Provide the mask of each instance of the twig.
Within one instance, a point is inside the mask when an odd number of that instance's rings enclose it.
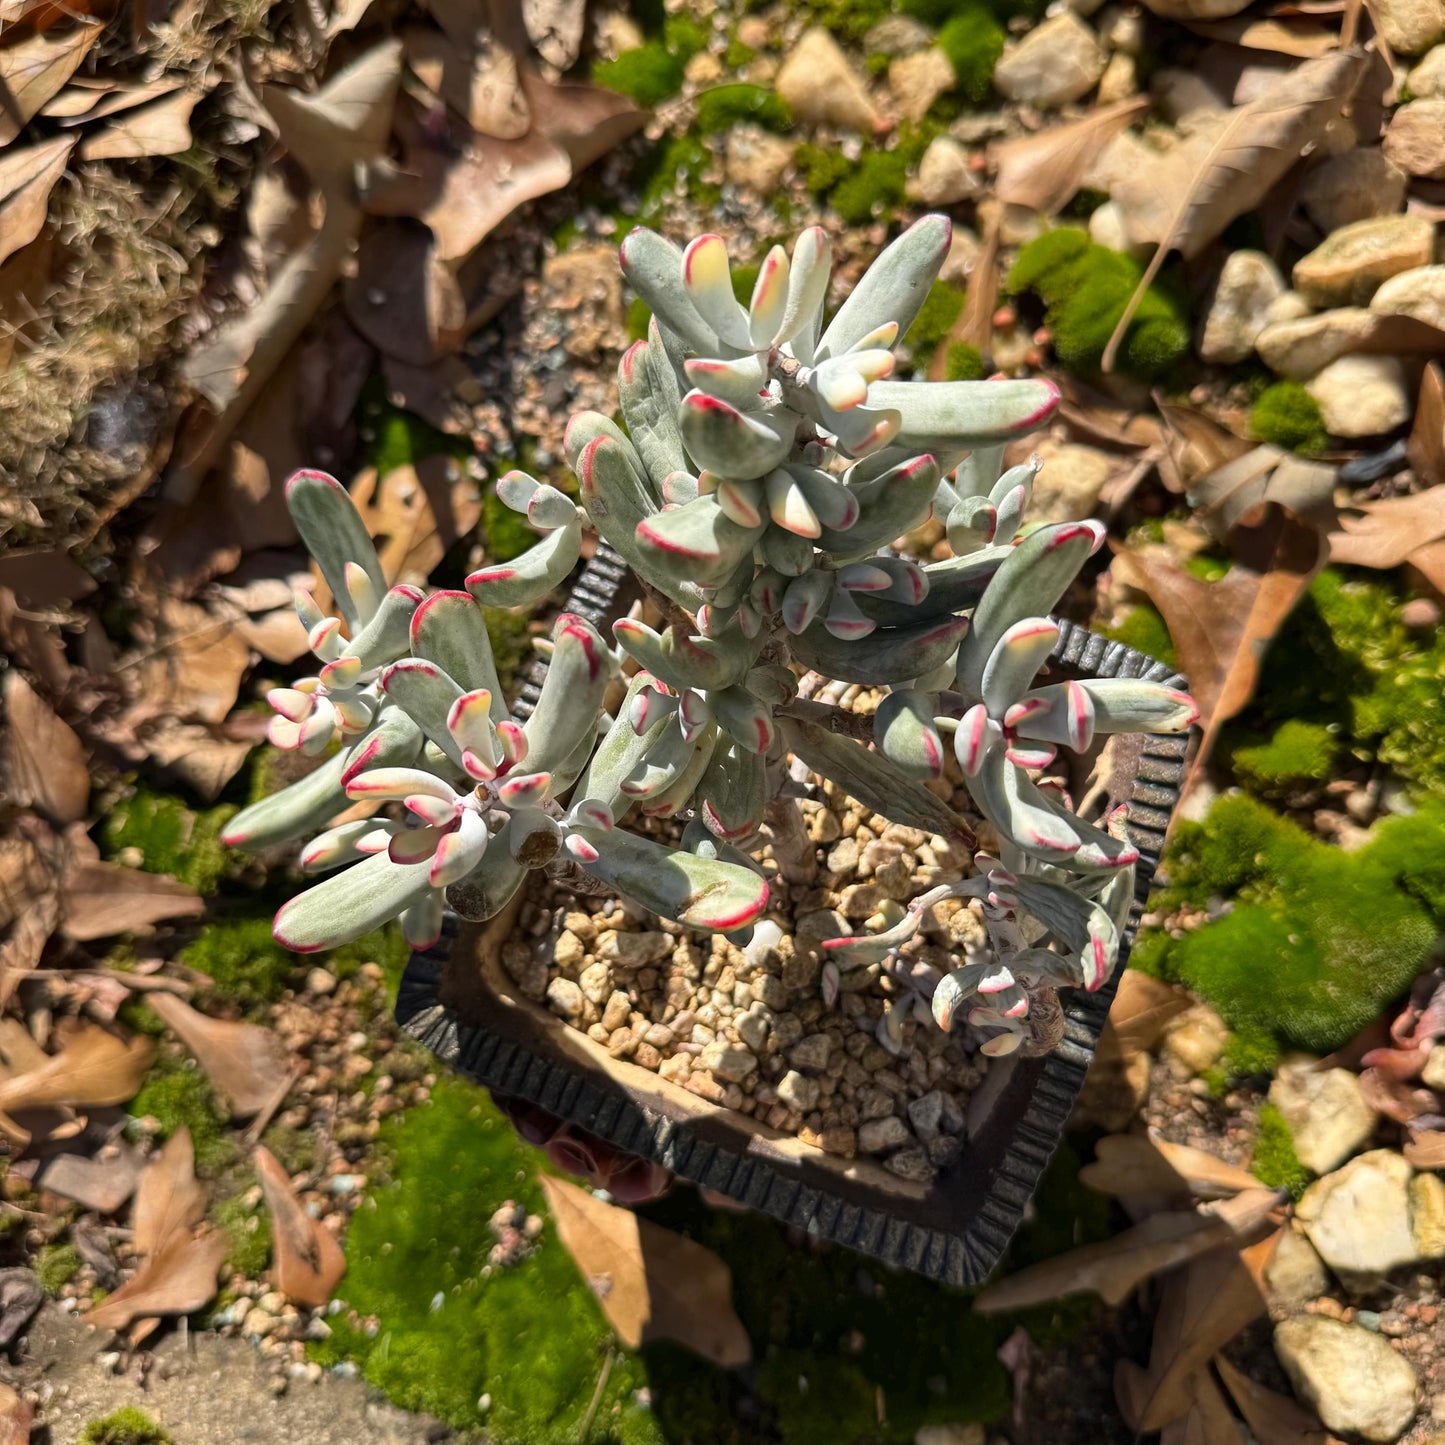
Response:
[[[581,1424],[578,1437],[578,1445],[586,1445],[590,1430],[600,1404],[604,1390],[616,1357],[616,1350],[610,1345],[601,1370],[590,1402]]]

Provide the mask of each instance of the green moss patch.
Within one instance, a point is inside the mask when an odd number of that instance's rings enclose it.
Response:
[[[1379,825],[1367,846],[1349,853],[1326,845],[1246,794],[1219,798],[1203,823],[1181,823],[1168,853],[1169,887],[1159,906],[1208,908],[1219,916],[1177,939],[1154,933],[1139,957],[1152,971],[1184,983],[1209,1001],[1243,1037],[1323,1053],[1340,1046],[1404,992],[1428,961],[1445,922],[1445,805],[1437,803]]]
[[[182,1127],[189,1128],[194,1148],[197,1175],[208,1178],[221,1173],[237,1159],[237,1145],[225,1130],[230,1117],[198,1067],[175,1053],[162,1052],[127,1111],[135,1118],[150,1116],[156,1120],[160,1139],[167,1140]]]
[[[1317,785],[1329,779],[1340,750],[1339,740],[1329,726],[1300,719],[1288,719],[1270,736],[1261,742],[1236,746],[1229,752],[1229,760],[1237,777],[1253,791],[1265,796],[1277,795],[1311,783]]]
[[[1287,1189],[1294,1198],[1298,1197],[1315,1176],[1297,1157],[1289,1124],[1276,1106],[1266,1103],[1260,1111],[1251,1172],[1268,1188]]]
[[[77,1445],[172,1445],[173,1437],[148,1414],[139,1408],[128,1406],[86,1424],[77,1440]]]
[[[978,349],[963,343],[950,343],[947,348],[944,379],[950,381],[963,381],[982,380],[988,374],[982,354]]]
[[[53,1243],[45,1246],[39,1251],[34,1263],[34,1271],[41,1286],[49,1295],[57,1295],[78,1273],[82,1264],[81,1256],[72,1244]]]
[[[238,808],[228,803],[204,810],[191,809],[182,799],[137,782],[127,795],[112,805],[101,825],[100,844],[104,857],[111,860],[134,849],[139,855],[138,867],[147,872],[171,875],[204,896],[214,894],[227,874],[242,865],[242,856],[221,844],[220,834]]]
[[[1006,40],[1006,31],[987,5],[980,3],[953,5],[953,13],[943,22],[936,41],[947,56],[956,76],[955,91],[974,104],[985,102],[993,92],[992,80],[995,66],[1002,55]]]
[[[1293,381],[1280,381],[1264,389],[1251,410],[1250,425],[1253,435],[1260,440],[1308,455],[1327,450],[1329,439],[1318,404],[1301,383]]]
[[[946,339],[964,306],[965,294],[962,290],[946,283],[937,281],[932,284],[923,305],[909,329],[906,339],[913,353],[916,369],[924,370],[937,348]]]
[[[1102,628],[1103,634],[1171,667],[1177,667],[1178,660],[1171,636],[1162,616],[1150,603],[1140,603],[1133,607],[1115,626]]]
[[[1052,332],[1054,349],[1061,362],[1072,370],[1088,373],[1098,370],[1107,343],[1143,273],[1143,267],[1131,257],[1096,244],[1081,230],[1066,227],[1051,231],[1022,248],[1005,284],[1012,294],[1032,292],[1046,304],[1046,323]],[[1156,283],[1145,294],[1119,348],[1122,369],[1142,379],[1155,379],[1167,372],[1189,349],[1188,309],[1171,289]]]
[[[592,67],[592,78],[595,83],[627,95],[642,106],[653,107],[679,93],[683,86],[687,62],[707,45],[708,31],[688,15],[669,16],[663,23],[661,36],[637,48],[623,52],[614,59],[597,63]]]
[[[751,123],[780,134],[786,134],[793,125],[792,117],[787,107],[772,89],[745,83],[735,83],[717,87],[701,93],[697,102],[697,129],[704,135],[724,133],[741,123]]]

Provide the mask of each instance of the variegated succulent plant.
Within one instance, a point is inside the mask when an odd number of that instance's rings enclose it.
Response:
[[[887,969],[895,987],[879,1038],[896,1048],[910,1010],[951,1028],[964,1000],[991,1053],[1049,1042],[1058,986],[1099,987],[1113,968],[1137,856],[1118,817],[1102,830],[1080,819],[1044,773],[1060,745],[1084,750],[1098,731],[1181,731],[1196,715],[1188,695],[1145,681],[1034,682],[1058,636],[1047,615],[1104,535],[1097,524],[1024,525],[1037,462],[1000,472],[1005,444],[1043,425],[1058,403],[1048,380],[939,383],[892,380],[896,355],[949,249],[949,221],[929,215],[887,247],[825,325],[831,270],[829,238],[816,226],[765,258],[747,306],[736,299],[723,240],[705,235],[681,250],[648,230],[634,230],[620,248],[623,275],[654,313],[648,336],[625,353],[618,375],[623,426],[593,411],[573,417],[564,443],[581,498],[515,471],[498,482],[498,496],[544,535],[518,559],[473,572],[464,593],[391,588],[343,488],[320,473],[299,473],[287,495],[340,616],[297,598],[320,672],[272,695],[278,746],[340,750],[301,782],[239,815],[227,838],[254,847],[310,832],[353,802],[401,805],[327,830],[302,852],[303,867],[345,869],[289,902],[277,917],[277,937],[298,949],[325,947],[400,914],[413,942],[435,935],[444,894],[468,918],[495,915],[533,868],[581,872],[666,916],[712,930],[745,930],[768,904],[765,872],[745,851],[767,831],[780,858],[795,759],[884,816],[964,840],[969,829],[927,784],[943,777],[949,738],[976,808],[998,834],[1001,862],[980,858],[976,876],[925,895],[875,933],[830,941],[825,993],[848,965]],[[541,702],[522,725],[508,720],[480,606],[535,607],[578,565],[584,526],[594,529],[632,567],[655,616],[615,621],[612,648],[580,617],[558,618]],[[928,909],[946,896],[978,900],[990,944],[946,974],[916,962],[909,947]],[[944,522],[953,556],[921,565],[890,546],[932,515]],[[888,690],[871,718],[815,699],[826,682]],[[619,826],[632,810],[685,823],[672,849]],[[622,676],[621,701],[608,711],[609,682]]]

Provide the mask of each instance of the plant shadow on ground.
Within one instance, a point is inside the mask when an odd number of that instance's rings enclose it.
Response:
[[[387,1175],[352,1221],[347,1244],[348,1272],[339,1292],[347,1305],[313,1355],[327,1364],[353,1358],[369,1381],[405,1407],[429,1411],[460,1429],[481,1429],[498,1445],[548,1445],[575,1442],[595,1390],[602,1390],[587,1440],[627,1445],[661,1442],[696,1445],[880,1445],[909,1441],[924,1423],[992,1420],[1008,1413],[1011,1383],[995,1352],[1019,1323],[1044,1348],[1087,1330],[1098,1311],[1088,1299],[996,1319],[974,1313],[969,1292],[942,1288],[837,1248],[814,1249],[769,1217],[710,1209],[690,1187],[644,1209],[644,1215],[715,1250],[733,1271],[734,1303],[754,1345],[755,1363],[737,1372],[721,1371],[679,1345],[652,1342],[636,1353],[617,1348],[594,1295],[548,1224],[535,1253],[514,1268],[488,1268],[490,1215],[508,1201],[545,1213],[536,1177],[544,1156],[522,1144],[482,1090],[461,1079],[443,1077],[428,1104],[387,1124],[382,1139]],[[1011,1269],[1112,1232],[1112,1203],[1077,1184],[1078,1156],[1067,1145],[1058,1154],[1008,1262]]]

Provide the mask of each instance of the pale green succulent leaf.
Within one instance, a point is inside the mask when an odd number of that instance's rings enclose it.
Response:
[[[581,553],[582,527],[575,511],[570,520],[548,532],[530,549],[507,562],[490,564],[471,573],[466,580],[468,592],[482,605],[508,608],[533,605],[562,584],[576,565]]]
[[[507,707],[496,669],[490,637],[480,605],[468,592],[442,591],[433,594],[422,604],[412,622],[412,652],[417,659],[433,662],[464,691],[487,690],[491,695],[490,715],[494,721],[502,721],[507,715]]]
[[[333,477],[321,471],[303,470],[296,472],[286,483],[286,501],[304,545],[316,562],[332,594],[338,612],[355,636],[360,621],[347,584],[346,565],[353,562],[363,568],[378,598],[387,591],[387,583],[369,533],[347,490]]]
[[[865,638],[845,641],[833,636],[819,620],[790,641],[794,660],[830,678],[873,685],[908,683],[933,669],[952,655],[969,630],[967,617],[945,617],[910,626],[876,629]]]
[[[382,852],[329,877],[292,898],[277,912],[272,929],[277,941],[294,952],[309,953],[350,942],[390,921],[430,892],[430,860],[398,865]]]

